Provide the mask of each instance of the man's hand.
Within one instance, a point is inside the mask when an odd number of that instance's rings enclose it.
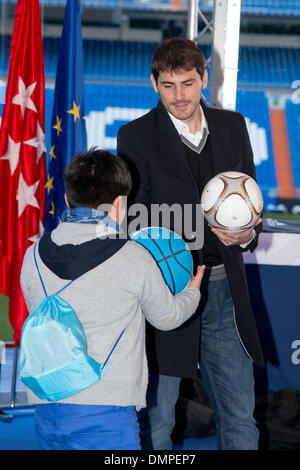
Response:
[[[212,231],[225,246],[240,245],[249,243],[253,238],[253,228],[246,230],[242,232],[235,233],[231,232],[224,232],[213,227],[209,225],[209,226]],[[262,218],[259,218],[254,226],[258,225],[262,222]]]
[[[192,275],[190,283],[189,282],[188,287],[195,287],[200,290],[202,279],[204,274],[205,266],[206,265],[200,265],[197,267],[197,271],[195,275]]]

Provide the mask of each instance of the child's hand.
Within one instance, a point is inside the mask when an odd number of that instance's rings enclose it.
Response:
[[[193,274],[190,282],[188,285],[188,287],[195,287],[200,290],[202,279],[204,274],[205,266],[206,265],[199,265],[197,268],[197,272],[194,276]]]

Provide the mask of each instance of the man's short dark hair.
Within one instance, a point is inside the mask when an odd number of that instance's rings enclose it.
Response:
[[[127,196],[131,190],[132,182],[130,173],[126,163],[119,157],[108,151],[97,149],[93,147],[89,151],[75,155],[65,169],[64,173],[64,177],[66,193],[70,208],[81,207],[87,207],[96,208],[102,204],[112,204],[116,197],[121,196]]]
[[[156,50],[153,56],[151,67],[151,71],[157,83],[158,77],[160,72],[176,72],[180,70],[184,70],[188,71],[194,68],[196,69],[202,80],[204,75],[205,65],[205,60],[201,52],[192,40],[181,38],[172,38],[163,42]]]

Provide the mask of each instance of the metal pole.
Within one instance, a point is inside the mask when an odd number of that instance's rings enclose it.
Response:
[[[238,64],[240,17],[241,0],[215,0],[213,18],[213,39],[212,70],[210,82],[210,102],[211,106],[235,110],[236,99]]]
[[[198,32],[198,1],[200,0],[189,0],[188,16],[187,33],[187,38],[191,40],[195,41],[197,40]]]
[[[18,369],[19,347],[15,346],[13,352],[12,375],[11,382],[10,401],[9,405],[3,406],[1,410],[0,406],[0,421],[5,421],[7,422],[13,419],[14,415],[10,413],[3,410],[7,409],[9,406],[11,409],[16,407],[25,408],[30,408],[33,406],[26,403],[28,402],[20,403],[20,397],[17,396],[16,389],[17,377]],[[0,365],[1,367],[1,362]]]
[[[12,373],[11,392],[10,407],[12,408],[15,406],[16,390],[17,369],[18,365],[18,347],[16,347],[14,348],[13,367]]]
[[[10,407],[14,407],[15,401],[16,381],[17,371],[17,367],[16,358],[18,355],[18,353],[14,355],[14,360],[11,386]],[[0,380],[1,378],[1,372],[2,363],[4,364],[6,363],[5,352],[5,343],[1,342],[0,341],[2,347],[0,350]],[[12,420],[13,419],[13,415],[4,411],[0,407],[0,421],[4,421],[8,422]],[[4,407],[5,408],[8,406]]]

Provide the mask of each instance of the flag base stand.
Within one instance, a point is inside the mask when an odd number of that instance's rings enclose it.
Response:
[[[13,419],[13,415],[11,414],[9,414],[1,410],[0,411],[0,421],[9,422]]]
[[[0,421],[9,422],[14,418],[14,414],[10,412],[11,410],[18,409],[18,410],[23,409],[32,408],[32,406],[28,404],[26,394],[26,392],[17,392],[17,385],[18,363],[19,348],[13,343],[7,343],[5,347],[13,349],[12,356],[11,370],[12,370],[10,382],[10,392],[0,392]],[[7,376],[5,380],[7,386],[9,383],[9,379]],[[0,373],[2,371],[3,364],[0,363]]]

